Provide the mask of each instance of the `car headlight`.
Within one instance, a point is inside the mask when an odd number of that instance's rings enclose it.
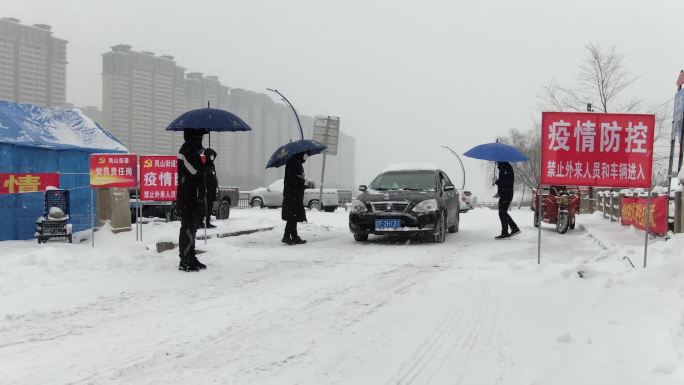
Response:
[[[436,199],[428,199],[430,200],[425,200],[417,204],[413,209],[414,212],[434,212],[438,210],[438,203]]]
[[[351,205],[351,213],[359,214],[364,213],[368,211],[366,205],[362,201],[355,199],[353,199]]]

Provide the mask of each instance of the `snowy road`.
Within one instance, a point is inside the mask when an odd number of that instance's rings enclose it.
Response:
[[[536,236],[528,210],[513,213],[524,233],[509,241],[494,241],[498,226],[497,212],[481,208],[462,216],[461,232],[449,235],[444,245],[373,238],[367,243],[355,243],[348,231],[345,213],[309,213],[310,222],[300,231],[309,244],[291,247],[280,244],[282,226],[277,210],[235,210],[226,227],[276,224],[276,231],[209,241],[200,259],[209,266],[204,273],[178,273],[176,250],[158,254],[134,242],[135,234],[101,235],[94,253],[88,245],[53,244],[43,248],[28,242],[4,242],[0,247],[10,267],[0,272],[0,376],[2,384],[538,384],[680,384],[684,379],[684,285],[663,288],[663,271],[673,271],[665,264],[658,270],[658,254],[667,255],[669,249],[654,245],[654,266],[649,275],[630,268],[619,254],[636,250],[641,239],[635,232],[623,231],[612,238],[622,249],[613,248],[608,240],[597,241],[595,234],[579,229],[562,236],[545,227],[543,265],[536,265]],[[154,224],[147,240],[172,238],[177,224]],[[583,217],[590,222],[602,226],[600,218]]]

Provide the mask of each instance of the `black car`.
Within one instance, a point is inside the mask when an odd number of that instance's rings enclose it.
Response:
[[[369,186],[362,185],[358,189],[363,192],[352,203],[349,219],[349,227],[356,241],[367,241],[369,234],[386,235],[390,234],[423,235],[431,236],[434,242],[443,242],[447,231],[454,234],[459,228],[459,206],[458,193],[446,174],[441,170],[424,168],[386,171],[377,176]]]

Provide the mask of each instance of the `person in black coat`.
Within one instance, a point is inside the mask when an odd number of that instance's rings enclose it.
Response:
[[[215,228],[216,226],[210,223],[211,214],[213,210],[213,206],[216,201],[218,194],[218,183],[215,165],[215,161],[217,154],[213,149],[207,148],[204,152],[206,161],[205,165],[206,183],[206,199],[207,211],[205,215],[207,228]]]
[[[307,221],[306,215],[303,203],[304,195],[305,190],[312,185],[312,182],[305,178],[303,164],[308,157],[308,153],[302,153],[296,155],[288,161],[285,168],[285,172],[283,192],[283,200],[281,218],[286,222],[285,231],[281,242],[291,245],[303,244],[307,242],[299,237],[297,231],[297,223]]]
[[[186,271],[196,271],[207,267],[196,258],[195,244],[196,232],[202,221],[205,214],[205,166],[202,162],[201,155],[203,151],[202,144],[203,131],[193,130],[184,130],[184,137],[185,141],[179,150],[177,165],[178,178],[176,204],[177,212],[181,219],[181,226],[179,234],[179,255],[180,259],[179,270]]]
[[[497,162],[497,166],[499,170],[498,178],[495,183],[498,188],[497,194],[499,198],[498,208],[499,212],[499,216],[501,223],[501,234],[494,239],[505,239],[519,234],[520,230],[508,213],[508,210],[512,201],[514,193],[514,172],[512,166],[507,162]]]

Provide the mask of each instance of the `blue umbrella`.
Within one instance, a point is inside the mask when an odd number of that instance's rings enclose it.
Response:
[[[464,155],[472,158],[491,161],[510,162],[516,162],[527,161],[528,157],[515,147],[505,144],[496,142],[498,143],[487,143],[476,146],[464,153]]]
[[[328,147],[314,140],[306,140],[302,139],[297,141],[288,143],[278,148],[271,157],[265,168],[280,167],[284,165],[297,154],[308,152],[312,155],[318,154],[324,151]]]

